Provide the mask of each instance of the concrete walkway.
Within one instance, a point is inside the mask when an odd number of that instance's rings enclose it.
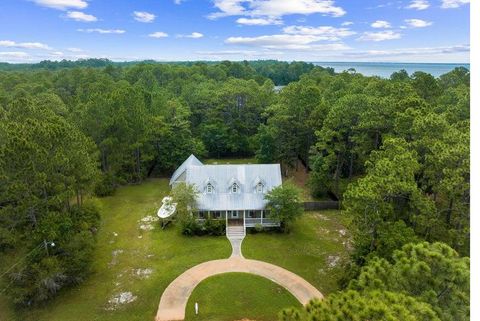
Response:
[[[161,321],[184,320],[185,316],[185,311],[188,300],[195,287],[206,278],[223,273],[236,272],[250,273],[264,277],[282,286],[292,293],[298,300],[301,304],[305,305],[313,298],[323,298],[323,296],[318,290],[305,280],[297,275],[287,270],[272,264],[256,260],[244,259],[241,253],[241,245],[242,239],[230,239],[233,251],[231,256],[227,259],[215,260],[202,263],[188,270],[176,278],[165,290],[161,297],[156,317],[156,321]]]
[[[227,237],[231,244],[232,248],[232,252],[231,257],[243,257],[242,253],[241,252],[241,246],[242,242],[245,237],[245,231],[243,227],[243,226],[239,227],[227,227]]]

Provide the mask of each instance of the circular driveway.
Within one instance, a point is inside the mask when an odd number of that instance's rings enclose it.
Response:
[[[299,276],[285,269],[272,264],[256,260],[246,259],[239,255],[232,255],[230,258],[205,262],[195,266],[186,271],[175,279],[165,290],[161,297],[156,317],[156,321],[180,320],[184,320],[185,316],[185,311],[188,300],[195,287],[206,278],[223,273],[236,272],[248,273],[264,277],[282,286],[289,291],[297,298],[300,303],[304,305],[314,298],[322,299],[323,295],[318,290],[305,280]]]

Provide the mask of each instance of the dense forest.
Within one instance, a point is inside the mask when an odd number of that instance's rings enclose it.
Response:
[[[300,163],[309,173],[309,187],[315,197],[338,199],[350,220],[354,246],[351,264],[345,267],[344,290],[321,303],[314,303],[309,310],[338,313],[339,303],[350,297],[356,304],[341,309],[366,309],[363,301],[410,306],[400,316],[418,315],[418,320],[467,320],[468,308],[469,202],[469,141],[470,75],[466,68],[457,68],[437,78],[422,72],[396,72],[388,79],[364,76],[353,71],[339,73],[307,63],[266,61],[203,63],[113,63],[102,59],[76,62],[44,62],[33,65],[0,65],[0,74],[0,257],[13,262],[22,255],[29,255],[25,262],[2,274],[9,294],[19,306],[37,304],[54,296],[60,289],[77,284],[88,275],[90,254],[95,245],[95,233],[99,226],[98,210],[83,200],[90,195],[111,195],[119,185],[142,182],[146,177],[168,175],[190,154],[213,157],[254,156],[260,163],[280,162],[285,175],[295,171]],[[407,280],[422,280],[418,275],[406,275],[405,268],[408,260],[419,266],[417,271],[432,270],[424,289],[416,292]],[[285,320],[299,319],[295,311],[285,312]],[[366,290],[383,285],[384,294]],[[438,255],[445,257],[439,264],[433,262]],[[274,85],[286,85],[279,93]]]

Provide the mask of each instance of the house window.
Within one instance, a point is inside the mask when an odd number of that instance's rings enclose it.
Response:
[[[207,186],[207,193],[213,193],[213,187],[211,183],[208,183]]]
[[[235,182],[232,186],[232,193],[238,193],[239,189],[239,187]]]
[[[262,183],[258,183],[256,186],[256,192],[259,193],[263,193],[263,189],[264,187]]]
[[[254,218],[255,214],[255,212],[253,211],[249,211],[248,216],[250,218]]]

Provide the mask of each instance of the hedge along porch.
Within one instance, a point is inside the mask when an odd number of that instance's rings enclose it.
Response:
[[[193,154],[187,159],[174,173],[170,181],[172,187],[180,183],[186,183],[195,186],[198,192],[197,203],[197,219],[201,221],[207,219],[225,219],[228,225],[240,225],[245,227],[254,227],[258,225],[268,227],[281,225],[269,218],[269,213],[266,208],[267,202],[264,197],[269,191],[283,183],[279,164],[251,164],[229,165],[203,165]]]

